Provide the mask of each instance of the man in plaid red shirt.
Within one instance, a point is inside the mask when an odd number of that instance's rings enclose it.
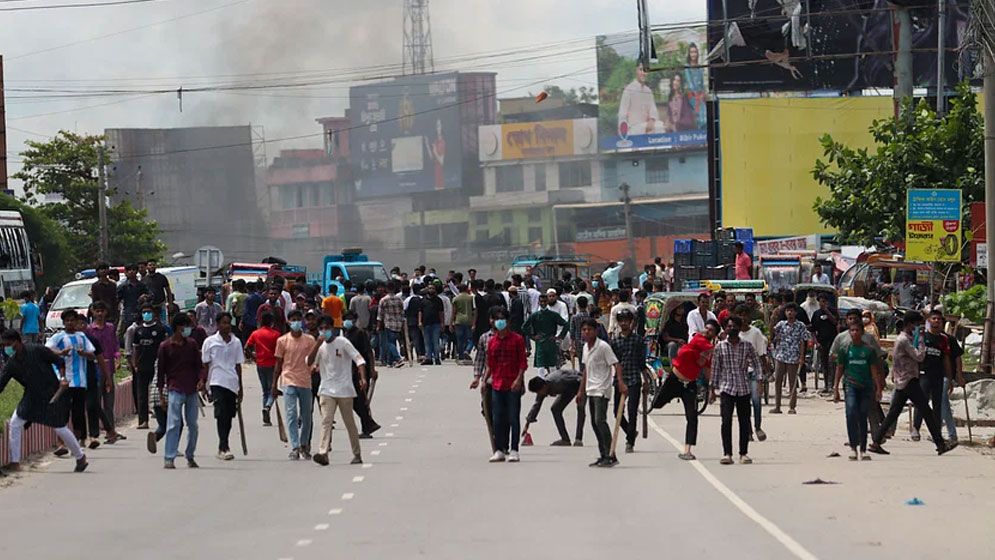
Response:
[[[492,383],[492,415],[496,450],[490,460],[492,462],[519,462],[519,446],[521,401],[524,385],[524,374],[528,367],[525,348],[524,337],[508,329],[508,312],[502,308],[492,311],[496,333],[490,337],[487,346],[487,379]]]

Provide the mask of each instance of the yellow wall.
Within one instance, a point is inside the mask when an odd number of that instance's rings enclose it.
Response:
[[[823,156],[819,138],[828,132],[834,139],[855,148],[871,146],[871,138],[868,129],[873,120],[893,116],[892,99],[885,97],[852,98],[778,98],[720,101],[722,165],[722,227],[753,227],[755,236],[789,236],[831,232],[821,224],[812,207],[817,196],[828,196],[828,190],[816,183],[811,174],[815,161]]]

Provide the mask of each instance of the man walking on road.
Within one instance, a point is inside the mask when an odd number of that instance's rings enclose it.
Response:
[[[223,311],[222,306],[215,301],[216,293],[213,288],[207,288],[204,293],[205,300],[196,305],[195,309],[197,326],[202,328],[207,336],[213,336],[218,330],[218,318]]]
[[[283,306],[280,287],[272,284],[267,291],[267,298],[265,302],[259,306],[256,312],[257,316],[257,325],[261,325],[261,318],[263,314],[270,313],[273,317],[273,328],[282,334],[286,332],[287,328],[287,313]]]
[[[567,329],[567,322],[556,312],[548,308],[548,296],[544,294],[539,297],[540,309],[529,316],[522,328],[524,335],[530,337],[535,343],[534,365],[537,370],[537,374],[541,377],[545,376],[551,368],[557,368],[559,364],[559,348],[558,339],[566,335]]]
[[[295,310],[289,314],[290,332],[278,339],[275,353],[276,363],[272,390],[272,394],[279,396],[281,381],[285,386],[284,393],[284,401],[287,413],[287,429],[292,450],[289,455],[290,460],[310,459],[310,441],[302,441],[303,436],[311,433],[312,423],[312,392],[311,367],[306,361],[317,341],[311,336],[303,332],[302,312]]]
[[[53,403],[52,399],[61,387],[68,387],[64,359],[45,346],[23,343],[20,333],[14,330],[6,330],[0,338],[7,361],[0,376],[0,395],[13,378],[23,387],[23,395],[9,422],[9,455],[11,463],[7,468],[13,471],[20,470],[23,431],[26,423],[35,423],[53,428],[58,436],[70,451],[76,460],[75,472],[82,472],[88,467],[88,463],[80,444],[68,426],[69,415],[67,399],[64,395]],[[53,375],[53,369],[58,370],[58,375]]]
[[[395,280],[387,283],[386,294],[380,301],[378,305],[378,324],[380,331],[380,359],[387,367],[394,367],[402,364],[403,360],[399,354],[397,344],[405,324],[403,301],[396,295],[397,287]]]
[[[628,397],[626,410],[622,420],[622,427],[626,436],[626,442],[625,453],[632,453],[638,433],[637,424],[642,375],[646,365],[646,345],[644,339],[634,331],[635,316],[629,309],[624,309],[616,316],[621,333],[610,342],[613,351],[621,366],[622,376],[625,385],[628,389]],[[614,395],[616,415],[619,407],[624,406],[626,399],[619,392],[619,386],[616,386]]]
[[[325,315],[332,318],[335,328],[341,328],[343,319],[342,315],[344,311],[345,304],[342,298],[338,296],[339,287],[335,284],[329,286],[329,295],[322,300],[322,309]]]
[[[873,443],[868,446],[868,451],[885,455],[889,454],[881,445],[888,431],[897,421],[907,402],[911,401],[919,413],[923,416],[939,456],[957,447],[957,442],[947,442],[943,440],[938,416],[929,406],[928,399],[918,381],[920,364],[924,361],[927,352],[924,338],[919,331],[924,321],[922,315],[915,311],[907,311],[904,317],[903,329],[896,339],[893,353],[894,359],[892,372],[895,388],[887,416],[873,436]]]
[[[469,290],[465,284],[460,284],[458,287],[459,294],[454,298],[453,303],[455,317],[454,319],[457,349],[456,352],[459,361],[465,364],[470,358],[469,351],[473,344],[472,335],[472,331],[474,324],[474,316],[473,297],[469,294]],[[483,313],[484,309],[479,311]]]
[[[921,335],[926,347],[926,355],[920,367],[921,373],[918,380],[924,393],[930,401],[930,406],[937,418],[942,418],[942,413],[944,397],[944,389],[954,382],[954,370],[950,342],[948,337],[943,331],[944,320],[943,313],[939,310],[932,310],[928,316],[927,329]],[[921,440],[920,431],[923,419],[918,410],[914,416],[912,438],[913,442]]]
[[[40,334],[40,327],[41,315],[39,306],[35,302],[35,292],[30,290],[24,294],[24,302],[20,307],[20,314],[22,318],[21,331],[24,341],[31,344],[38,343]]]
[[[94,359],[95,348],[85,334],[77,331],[79,314],[74,310],[69,309],[62,312],[61,317],[65,330],[58,332],[47,340],[46,346],[59,355],[63,356],[66,376],[69,384],[66,393],[71,413],[73,430],[79,442],[84,442],[88,433],[86,419],[88,382],[86,373],[87,361]],[[64,449],[60,451],[64,454]]]
[[[796,410],[798,373],[803,364],[807,343],[811,336],[805,324],[797,319],[798,307],[793,301],[784,307],[785,319],[776,324],[773,331],[773,354],[775,361],[775,408],[769,411],[773,414],[781,414],[782,382],[787,375],[789,387],[789,407],[788,414],[795,414]]]
[[[581,388],[577,397],[578,401],[588,398],[592,426],[598,442],[599,458],[589,466],[593,467],[613,467],[618,464],[617,458],[611,454],[612,432],[607,421],[607,411],[612,388],[612,381],[614,376],[619,392],[623,397],[629,393],[622,376],[622,368],[610,345],[597,337],[598,328],[597,321],[591,317],[582,323],[582,335],[584,342],[582,362],[584,366]]]
[[[207,378],[212,398],[214,414],[216,420],[219,440],[218,459],[228,461],[233,460],[234,456],[230,451],[229,438],[232,427],[232,420],[237,415],[238,407],[243,395],[242,374],[242,366],[244,357],[241,341],[232,334],[233,318],[230,313],[224,312],[217,317],[218,332],[206,339],[201,350],[204,366],[208,371]]]
[[[158,347],[158,367],[159,371],[157,385],[160,392],[167,388],[169,393],[163,393],[161,405],[167,408],[167,425],[164,461],[164,469],[174,469],[179,446],[181,430],[185,427],[187,434],[187,446],[184,454],[189,468],[199,468],[194,458],[199,433],[198,420],[199,404],[198,393],[205,390],[206,374],[197,345],[189,336],[192,330],[192,323],[188,315],[182,313],[175,316],[172,323],[173,334]]]
[[[768,351],[768,341],[761,330],[751,325],[750,319],[752,315],[752,309],[746,304],[740,304],[735,309],[735,313],[742,321],[742,327],[740,333],[740,340],[752,344],[762,368],[760,372],[750,369],[750,380],[753,416],[753,431],[758,441],[765,441],[767,437],[761,426],[762,422],[762,407],[761,398],[765,379],[769,379],[769,374],[774,370],[770,365]]]
[[[109,278],[110,268],[108,264],[103,262],[96,265],[96,269],[97,281],[91,285],[90,295],[93,302],[102,301],[107,308],[109,322],[116,323],[118,319],[118,287],[116,283]]]
[[[845,408],[848,439],[851,449],[850,460],[869,460],[871,456],[867,456],[868,415],[873,402],[880,399],[880,394],[883,389],[884,381],[875,350],[863,343],[862,338],[864,331],[863,324],[858,321],[849,325],[848,333],[851,337],[851,343],[845,352],[841,352],[837,359],[837,365],[834,384],[834,402],[840,402],[840,384],[845,379]]]
[[[250,356],[255,360],[257,372],[260,381],[262,393],[262,417],[264,426],[271,426],[270,412],[276,396],[272,391],[274,373],[276,362],[275,354],[277,342],[281,335],[277,330],[273,328],[274,318],[272,314],[267,312],[262,315],[260,328],[251,333],[245,345],[246,352],[251,352]]]
[[[378,378],[372,346],[367,331],[359,327],[357,314],[350,310],[344,314],[343,332],[349,341],[360,354],[365,362],[365,376],[361,371],[359,366],[353,366],[353,384],[357,393],[354,399],[352,408],[360,419],[360,439],[372,439],[372,434],[379,430],[381,426],[374,421],[371,413],[367,390],[361,387],[361,381],[367,379],[370,383]]]
[[[752,344],[740,340],[743,322],[739,316],[733,315],[727,321],[725,333],[727,338],[717,344],[713,352],[710,401],[714,402],[717,393],[720,399],[721,433],[723,448],[723,458],[720,462],[724,465],[733,465],[732,450],[732,416],[735,409],[739,426],[739,458],[741,464],[751,464],[752,460],[748,455],[748,445],[752,433],[750,423],[751,389],[749,378],[749,368],[756,372],[759,379],[763,378],[762,367]]]
[[[493,313],[496,332],[487,342],[487,380],[492,384],[492,413],[496,451],[489,462],[519,461],[519,447],[521,400],[524,384],[524,376],[527,366],[524,339],[509,329],[507,311],[501,306]]]
[[[342,418],[350,441],[353,457],[351,464],[363,464],[360,443],[353,413],[353,402],[360,393],[365,393],[367,385],[366,370],[366,361],[363,356],[346,337],[337,335],[331,317],[323,317],[320,323],[320,340],[315,342],[313,348],[307,358],[307,363],[319,366],[321,378],[319,405],[322,419],[318,452],[313,457],[314,462],[325,467],[329,464],[329,454],[331,450],[334,416],[337,409],[341,410]],[[353,383],[353,364],[359,370],[359,391]]]
[[[111,444],[126,438],[117,432],[114,410],[115,406],[115,384],[114,377],[120,355],[120,346],[114,325],[107,321],[107,311],[103,303],[96,303],[91,307],[94,320],[86,329],[88,335],[99,342],[102,352],[102,359],[103,370],[99,372],[98,385],[100,389],[99,399],[105,424],[106,438],[105,443]]]

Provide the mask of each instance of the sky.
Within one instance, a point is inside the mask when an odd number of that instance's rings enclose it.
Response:
[[[99,8],[9,11],[11,7],[80,3],[88,0],[18,0],[0,3],[4,32],[0,38],[4,67],[10,173],[15,173],[25,139],[44,140],[62,129],[97,134],[108,128],[251,125],[264,127],[269,159],[286,148],[321,147],[320,129],[314,118],[341,115],[348,104],[348,88],[358,78],[398,73],[402,57],[402,0],[161,0]],[[539,92],[545,82],[565,87],[596,87],[594,36],[636,30],[636,0],[431,0],[431,25],[436,69],[496,71],[499,98]],[[649,0],[652,24],[704,20],[705,0]],[[336,82],[300,89],[184,93],[181,113],[175,89],[202,86],[284,84],[310,78]],[[34,89],[165,90],[169,93],[67,98]],[[279,139],[314,133],[313,137],[283,141]]]

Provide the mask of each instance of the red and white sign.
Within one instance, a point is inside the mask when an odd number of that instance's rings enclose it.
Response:
[[[795,237],[757,241],[755,244],[755,253],[762,257],[776,255],[788,251],[803,251],[813,249],[815,245],[815,236],[809,236],[805,237]]]

